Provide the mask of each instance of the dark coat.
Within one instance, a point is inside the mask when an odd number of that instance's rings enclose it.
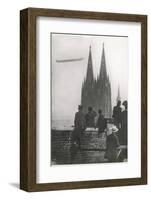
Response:
[[[120,140],[120,144],[125,145],[127,145],[127,133],[128,135],[127,131],[127,127],[128,129],[127,125],[128,127],[127,118],[127,110],[124,110],[121,114],[121,127],[119,136]]]
[[[85,129],[86,125],[85,116],[83,112],[82,111],[78,111],[75,115],[74,123],[75,127],[76,128],[81,129]]]
[[[120,106],[115,106],[113,109],[113,117],[115,121],[116,122],[120,122],[121,120],[121,112],[122,110]]]
[[[86,127],[85,115],[84,114],[82,111],[78,111],[75,115],[74,123],[75,127],[73,131],[72,138],[72,142],[76,141],[79,145],[80,143],[80,141],[81,135],[84,131]]]
[[[107,158],[109,162],[115,162],[117,157],[117,148],[119,145],[118,137],[116,136],[117,135],[112,133],[111,135],[107,136],[106,145],[106,149],[105,158]]]
[[[85,116],[86,123],[86,127],[95,127],[95,122],[96,112],[94,111],[90,112],[88,112]]]
[[[106,121],[103,115],[101,114],[100,114],[97,121],[97,126],[99,130],[99,133],[105,132],[104,131],[106,127]]]

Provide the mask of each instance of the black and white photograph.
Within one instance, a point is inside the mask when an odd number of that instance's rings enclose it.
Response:
[[[128,157],[127,153],[128,149],[128,75],[128,36],[112,35],[97,35],[70,33],[50,33],[50,37],[51,43],[50,47],[51,51],[50,60],[51,75],[50,79],[51,91],[51,117],[50,121],[51,127],[50,133],[51,143],[51,154],[50,165],[81,164],[128,162]]]

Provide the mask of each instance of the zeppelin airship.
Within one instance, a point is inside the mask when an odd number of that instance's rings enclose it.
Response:
[[[73,59],[62,59],[58,60],[57,58],[56,62],[58,63],[71,62],[81,61],[85,58],[75,58]]]

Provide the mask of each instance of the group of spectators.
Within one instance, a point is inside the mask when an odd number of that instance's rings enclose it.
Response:
[[[90,107],[88,107],[88,111],[86,115],[84,115],[83,110],[82,104],[78,106],[78,111],[75,115],[74,124],[75,130],[74,128],[73,138],[74,136],[73,140],[77,142],[80,146],[80,139],[81,135],[86,128],[96,128],[97,126],[99,134],[100,133],[103,133],[106,127],[106,120],[103,115],[102,112],[102,110],[98,110],[98,118],[96,123],[96,120],[97,114],[90,105]]]
[[[126,101],[125,100],[122,104],[121,101],[118,101],[116,106],[113,109],[113,113],[112,118],[113,122],[112,127],[108,128],[107,120],[105,119],[101,109],[98,110],[98,117],[96,121],[97,114],[93,109],[92,107],[88,107],[88,111],[86,115],[83,113],[83,109],[82,105],[78,105],[78,112],[76,112],[74,122],[74,128],[72,141],[80,147],[81,143],[80,144],[81,135],[87,127],[88,128],[98,128],[98,134],[102,136],[103,136],[106,131],[107,137],[106,141],[107,149],[106,154],[105,156],[111,161],[115,160],[115,155],[113,155],[115,149],[116,150],[120,145],[124,145],[127,146],[127,114],[128,102]]]

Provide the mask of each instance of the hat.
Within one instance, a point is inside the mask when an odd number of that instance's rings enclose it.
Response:
[[[112,134],[113,133],[119,132],[118,131],[119,129],[114,125],[108,129],[107,134],[108,136]]]
[[[124,106],[127,106],[128,103],[126,99],[123,103]]]
[[[112,127],[112,132],[118,132],[119,129],[115,126]]]
[[[78,109],[80,110],[84,107],[82,105],[78,105]]]

